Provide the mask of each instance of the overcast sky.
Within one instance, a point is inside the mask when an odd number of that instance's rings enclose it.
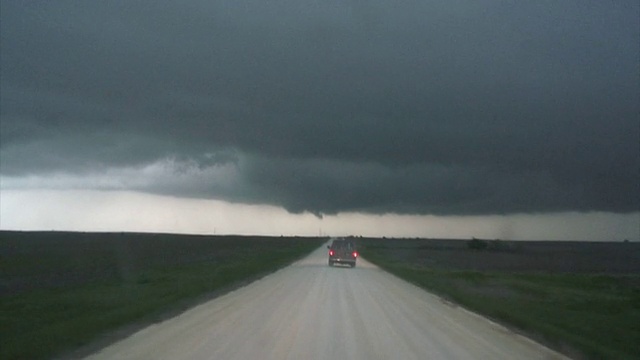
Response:
[[[537,216],[598,213],[619,220],[640,227],[640,4],[637,0],[491,1],[486,0],[406,1],[359,0],[199,1],[1,1],[0,189],[5,195],[35,191],[100,191],[113,194],[146,194],[185,201],[206,200],[229,205],[254,205],[291,215],[315,214],[317,219],[343,215],[448,217]],[[4,206],[0,227],[8,227],[8,215],[17,210]]]

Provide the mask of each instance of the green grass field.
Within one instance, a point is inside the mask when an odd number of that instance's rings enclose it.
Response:
[[[443,266],[442,262],[428,265],[428,251],[422,256],[416,256],[417,251],[405,256],[394,246],[365,246],[361,247],[363,257],[390,272],[398,276],[467,308],[501,322],[574,358],[601,359],[640,359],[640,273],[619,274],[524,271],[520,272],[481,270],[461,270],[449,265]],[[474,253],[473,256],[482,261],[483,253]],[[452,257],[463,250],[449,251]]]
[[[0,359],[44,359],[57,356],[86,345],[113,331],[133,323],[151,323],[207,299],[281,268],[320,246],[326,239],[250,237],[218,237],[153,234],[108,234],[0,232],[0,295]]]
[[[160,234],[125,234],[0,232],[0,359],[43,359],[69,354],[132,324],[142,326],[158,321],[285,266],[321,245],[327,239],[217,236],[195,236]],[[399,276],[470,309],[494,319],[575,358],[602,359],[640,359],[640,253],[639,244],[501,243],[492,250],[478,251],[467,249],[464,242],[446,241],[365,239],[360,242],[360,251],[366,259]]]

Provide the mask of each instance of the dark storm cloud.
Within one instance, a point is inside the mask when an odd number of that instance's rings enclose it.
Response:
[[[14,178],[30,175],[106,173],[109,168],[141,169],[168,159],[196,170],[183,171],[180,180],[193,175],[192,181],[150,180],[132,188],[143,191],[281,205],[293,212],[331,213],[344,211],[456,214],[567,211],[637,211],[640,207],[639,24],[638,1],[545,1],[526,3],[515,1],[347,1],[191,1],[187,2],[133,1],[93,3],[70,1],[2,2],[0,161],[2,175]],[[234,166],[235,186],[219,186],[214,168]]]

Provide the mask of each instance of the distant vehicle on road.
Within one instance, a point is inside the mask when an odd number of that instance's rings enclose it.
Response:
[[[356,266],[356,260],[358,256],[358,253],[354,242],[344,239],[335,239],[330,246],[327,246],[329,250],[329,258],[328,263],[330,267],[336,264],[343,264],[350,265],[352,268]]]

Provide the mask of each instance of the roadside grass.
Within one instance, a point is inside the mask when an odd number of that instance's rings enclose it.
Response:
[[[385,270],[467,308],[511,327],[571,357],[593,359],[640,359],[640,274],[625,275],[530,273],[517,273],[490,271],[463,271],[452,269],[442,269],[393,260],[384,247],[366,247],[361,249],[364,257]]]
[[[62,355],[92,342],[104,335],[133,323],[159,321],[168,313],[183,310],[208,297],[248,282],[287,265],[321,245],[326,239],[243,237],[200,237],[172,235],[126,234],[77,234],[71,233],[39,234],[1,232],[0,245],[2,268],[0,275],[1,294],[0,301],[0,359],[44,359]],[[124,253],[119,247],[121,242],[127,242]],[[78,246],[85,248],[79,253]],[[50,248],[52,241],[56,248]]]

